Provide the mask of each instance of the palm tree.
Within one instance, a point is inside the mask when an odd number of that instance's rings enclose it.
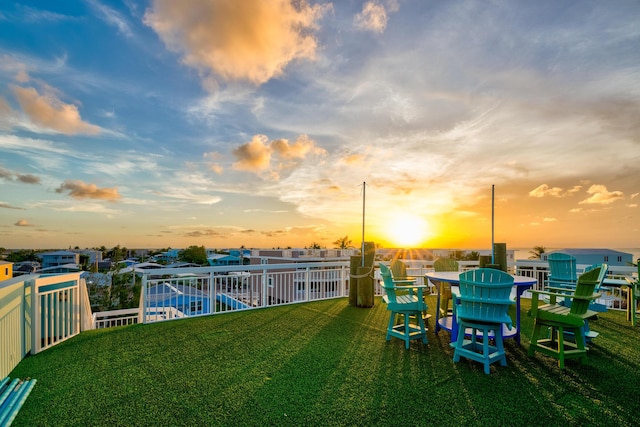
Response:
[[[530,251],[528,252],[532,255],[528,257],[530,258],[528,259],[541,259],[543,254],[546,250],[547,249],[543,246],[534,246],[534,248]]]
[[[346,249],[350,247],[352,242],[353,241],[349,240],[348,236],[344,236],[344,237],[338,239],[334,242],[332,243],[339,249]]]

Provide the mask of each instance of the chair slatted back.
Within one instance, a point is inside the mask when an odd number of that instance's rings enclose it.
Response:
[[[385,264],[380,264],[380,271],[383,281],[381,285],[384,290],[385,290],[387,297],[389,303],[396,303],[397,297],[393,280],[392,272]]]
[[[433,265],[435,272],[455,271],[459,271],[459,265],[457,261],[453,259],[449,258],[439,258],[434,261]]]
[[[549,267],[550,271],[548,279],[548,286],[557,287],[575,287],[577,279],[576,266],[576,258],[569,254],[558,252],[554,252],[549,255],[548,258]]]
[[[593,299],[593,295],[596,288],[600,287],[605,276],[608,268],[607,264],[602,264],[584,273],[579,276],[572,301],[570,313],[576,315],[581,315],[586,313]]]
[[[460,304],[457,309],[457,314],[459,318],[475,321],[505,323],[511,325],[512,321],[508,313],[509,307],[516,302],[509,297],[514,283],[513,276],[499,270],[488,268],[483,268],[460,273]]]
[[[396,278],[407,277],[407,271],[405,263],[399,260],[393,260],[390,265],[390,268],[394,277]]]

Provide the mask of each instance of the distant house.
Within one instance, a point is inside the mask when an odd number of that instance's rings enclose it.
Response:
[[[172,263],[177,261],[178,260],[179,252],[183,249],[169,249],[168,251],[155,255],[154,257],[157,261],[167,263]]]
[[[609,249],[563,249],[547,253],[546,251],[542,255],[542,261],[548,261],[548,256],[552,253],[559,252],[566,253],[575,257],[576,259],[576,264],[592,265],[595,264],[606,263],[610,266],[629,266],[633,260],[633,254]]]
[[[0,281],[6,280],[12,278],[13,276],[13,264],[12,262],[4,261],[0,261]]]
[[[44,253],[39,255],[41,259],[41,265],[43,270],[51,267],[55,267],[64,265],[75,264],[80,264],[80,254],[75,252],[67,251],[55,251],[53,252]]]
[[[37,271],[40,267],[40,263],[36,261],[23,261],[14,263],[13,268],[13,275],[16,276],[31,274]]]

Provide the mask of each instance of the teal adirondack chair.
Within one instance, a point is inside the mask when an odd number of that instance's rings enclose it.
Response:
[[[534,356],[535,351],[557,358],[559,367],[564,370],[566,359],[579,358],[582,363],[587,363],[587,351],[585,339],[582,330],[588,318],[593,316],[597,313],[589,309],[590,303],[601,295],[593,291],[603,282],[608,267],[606,263],[580,275],[574,292],[570,294],[535,290],[531,290],[532,296],[532,304],[531,313],[535,318],[530,347],[528,351],[528,356]],[[569,298],[573,301],[570,306],[562,305],[554,302],[539,306],[539,295],[548,296],[552,302],[555,298]],[[572,332],[575,342],[570,341],[566,332]],[[550,327],[550,336],[546,333]]]
[[[550,254],[547,258],[550,272],[548,277],[547,286],[555,288],[568,288],[572,291],[575,287],[577,282],[576,263],[576,258],[566,253],[555,252]]]
[[[427,305],[424,300],[423,291],[428,286],[415,284],[415,277],[412,281],[406,280],[394,280],[392,272],[387,266],[380,264],[380,270],[383,281],[382,286],[386,294],[383,298],[390,313],[390,317],[387,329],[386,340],[390,341],[391,337],[395,337],[404,341],[406,349],[409,349],[411,340],[421,339],[424,344],[428,343],[425,324],[422,313],[428,309]]]
[[[509,297],[515,280],[512,276],[499,270],[488,268],[482,268],[465,272],[460,274],[459,290],[460,294],[459,301],[455,306],[455,313],[458,323],[458,334],[454,349],[453,361],[458,362],[463,357],[483,363],[485,374],[489,374],[491,363],[499,362],[503,367],[507,364],[503,341],[502,328],[505,323],[511,330],[512,320],[508,313],[509,307],[516,302]],[[492,338],[494,343],[489,342]]]

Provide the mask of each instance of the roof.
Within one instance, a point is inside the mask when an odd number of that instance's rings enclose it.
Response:
[[[572,255],[606,255],[619,254],[632,256],[632,254],[615,250],[610,249],[596,248],[569,248],[567,249],[556,250],[549,253],[559,252],[566,253]]]
[[[40,254],[40,256],[52,256],[71,255],[79,255],[75,252],[68,251],[62,250],[58,251],[48,252]]]

